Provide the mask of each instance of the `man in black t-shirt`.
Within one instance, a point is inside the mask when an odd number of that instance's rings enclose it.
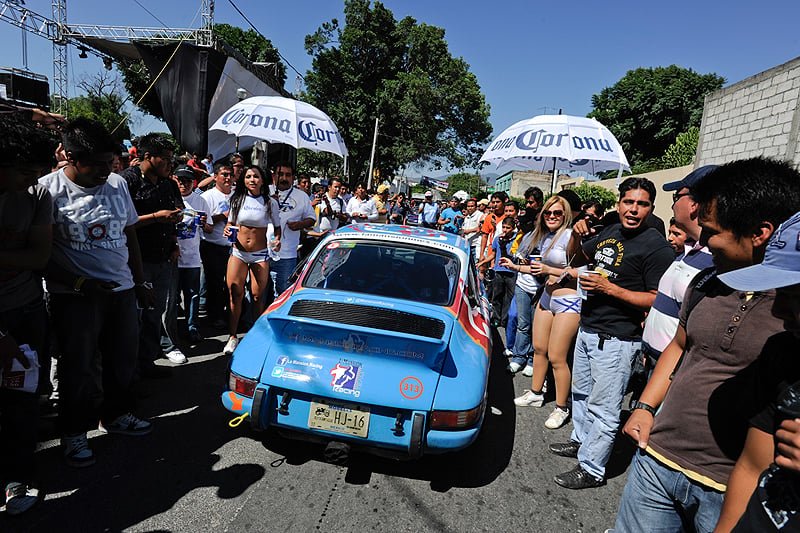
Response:
[[[151,308],[143,309],[141,314],[139,354],[139,373],[146,377],[158,375],[164,371],[153,362],[164,355],[171,361],[179,364],[187,361],[185,356],[176,345],[177,333],[163,326],[162,320],[170,293],[177,290],[177,264],[178,250],[176,223],[181,220],[184,203],[176,182],[171,177],[173,151],[171,145],[167,139],[157,134],[147,134],[140,139],[138,151],[141,162],[122,171],[120,175],[126,180],[140,221],[136,224],[137,237],[139,241],[146,281],[151,284],[156,295],[155,305]]]
[[[631,372],[633,358],[641,346],[642,322],[655,298],[659,280],[674,258],[674,253],[664,237],[645,225],[645,220],[652,211],[656,193],[654,185],[646,178],[630,177],[620,185],[620,198],[617,209],[621,223],[608,226],[598,234],[581,219],[574,225],[567,255],[577,257],[572,266],[589,263],[596,265],[591,273],[582,273],[579,282],[582,289],[587,295],[581,310],[581,325],[575,343],[573,371],[573,430],[570,442],[550,445],[550,451],[558,455],[578,458],[579,463],[574,469],[556,476],[555,482],[567,488],[578,489],[600,486],[605,482],[605,467],[610,455],[618,427],[623,398]]]
[[[730,476],[717,531],[729,531],[734,524],[733,532],[800,531],[800,358],[796,352],[800,338],[800,212],[781,225],[770,240],[764,260],[761,264],[720,275],[725,283],[739,290],[756,291],[777,288],[771,314],[784,321],[786,331],[769,338],[755,363],[753,384],[758,404],[767,406],[751,419],[744,448]]]

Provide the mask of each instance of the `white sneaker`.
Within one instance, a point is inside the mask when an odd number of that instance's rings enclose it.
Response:
[[[528,377],[532,377],[533,375],[533,366],[531,365],[526,365],[522,372],[522,375]]]
[[[564,410],[558,407],[556,407],[549,416],[544,425],[549,429],[557,429],[563,426],[569,418],[570,414],[569,410]]]
[[[177,348],[165,354],[166,358],[173,363],[178,364],[183,364],[187,362],[187,357]]]
[[[236,348],[238,344],[238,338],[235,336],[231,336],[227,342],[223,350],[223,355],[232,355]]]
[[[75,435],[61,437],[61,443],[65,460],[68,465],[75,467],[87,467],[95,464],[95,458],[93,452],[89,447],[86,433]]]
[[[504,356],[509,357],[513,356],[513,352],[511,349],[507,348],[503,351]]]
[[[515,405],[520,406],[524,406],[541,407],[544,402],[544,394],[535,394],[532,390],[527,390],[524,394],[514,399]]]
[[[518,363],[512,361],[512,362],[508,364],[507,369],[509,372],[514,373],[518,372],[522,367],[522,365]]]

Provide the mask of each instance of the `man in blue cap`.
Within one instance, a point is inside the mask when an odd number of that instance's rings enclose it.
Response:
[[[685,249],[666,271],[659,282],[658,291],[653,305],[647,316],[642,337],[642,347],[644,368],[651,373],[662,352],[673,338],[678,326],[678,315],[688,284],[702,271],[713,266],[712,256],[707,247],[699,243],[701,231],[698,221],[699,205],[690,195],[691,188],[705,176],[718,167],[714,165],[707,165],[694,170],[683,179],[663,184],[663,191],[672,192],[672,207],[676,225],[688,234]]]
[[[735,524],[734,531],[800,531],[800,498],[797,477],[800,472],[800,358],[797,354],[797,347],[800,340],[800,211],[780,226],[769,243],[764,260],[761,264],[723,274],[719,278],[729,286],[739,290],[753,291],[777,289],[771,314],[784,321],[785,331],[770,338],[756,361],[753,372],[753,387],[758,397],[767,402],[767,406],[751,419],[744,448],[731,474],[717,531],[730,531]]]

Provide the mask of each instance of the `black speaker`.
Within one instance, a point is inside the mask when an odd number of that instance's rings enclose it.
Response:
[[[44,110],[50,110],[49,85],[46,77],[44,76],[11,68],[0,67],[0,96],[14,103],[21,105],[37,107]]]

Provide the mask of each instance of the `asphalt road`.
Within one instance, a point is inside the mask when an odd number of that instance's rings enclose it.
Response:
[[[190,363],[173,368],[171,377],[141,383],[139,415],[151,420],[155,427],[151,436],[126,437],[90,432],[90,442],[98,462],[88,469],[72,469],[63,463],[52,416],[41,419],[41,443],[37,458],[47,496],[43,502],[20,518],[0,514],[0,531],[68,532],[135,531],[206,532],[316,531],[459,532],[484,531],[601,532],[612,526],[633,448],[623,439],[618,439],[605,487],[575,491],[563,489],[551,480],[554,475],[572,468],[576,461],[548,454],[547,443],[568,440],[571,424],[553,432],[543,425],[553,405],[552,391],[544,408],[516,408],[512,401],[529,383],[529,378],[508,375],[497,341],[490,380],[490,406],[477,444],[462,452],[407,462],[354,455],[346,467],[323,463],[320,448],[282,439],[275,435],[255,435],[246,423],[234,429],[228,426],[231,416],[219,402],[227,359],[221,355],[224,337],[215,337],[188,351]]]

